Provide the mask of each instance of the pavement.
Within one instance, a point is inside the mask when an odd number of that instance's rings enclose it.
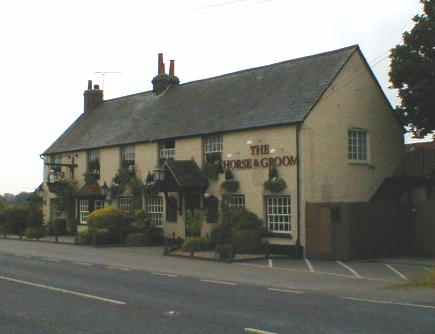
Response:
[[[0,310],[0,333],[29,334],[140,333],[161,334],[165,333],[204,334],[268,333],[273,334],[298,333],[306,334],[323,333],[343,334],[354,333],[434,334],[435,305],[409,303],[351,297],[346,295],[332,295],[310,290],[269,287],[230,280],[234,275],[231,270],[243,272],[248,276],[254,275],[259,268],[251,268],[233,264],[223,264],[163,257],[159,254],[162,249],[96,249],[59,245],[0,240],[0,287],[2,299]],[[144,263],[155,257],[169,263],[180,261],[191,270],[203,265],[204,272],[193,272],[189,275],[138,270],[124,266],[116,266],[117,260],[130,258],[130,265],[139,253]],[[210,279],[205,278],[207,269],[221,265],[231,271],[226,280]],[[365,285],[366,280],[337,277],[339,282],[350,281]],[[322,281],[328,277],[310,272],[305,274]],[[89,253],[88,262],[81,262],[82,258],[76,258],[83,253]],[[42,256],[49,250],[53,253],[50,257]],[[40,250],[30,249],[29,245],[37,245]],[[289,283],[295,278],[287,273]],[[279,274],[268,269],[267,273]],[[118,254],[118,258],[113,260],[114,254]],[[65,260],[68,256],[74,260]],[[102,263],[92,263],[97,260]]]

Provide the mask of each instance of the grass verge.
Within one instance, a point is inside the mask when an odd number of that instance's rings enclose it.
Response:
[[[403,288],[428,288],[435,289],[435,270],[433,270],[433,271],[422,277],[423,278],[413,280],[406,283],[399,284],[394,286],[394,287]]]

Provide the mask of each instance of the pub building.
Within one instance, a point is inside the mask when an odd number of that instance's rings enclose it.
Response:
[[[306,210],[308,203],[368,202],[386,178],[393,176],[403,154],[402,129],[359,47],[355,46],[181,84],[175,73],[175,64],[172,59],[167,74],[162,54],[158,55],[158,73],[152,80],[153,90],[104,101],[102,90],[90,81],[84,93],[84,112],[43,154],[45,175],[43,197],[45,222],[70,214],[84,227],[91,211],[108,206],[131,210],[138,205],[134,198],[140,197],[139,206],[148,212],[154,224],[162,228],[167,237],[185,237],[185,216],[196,209],[207,209],[207,204],[219,208],[225,193],[230,207],[248,209],[264,220],[268,242],[303,249],[307,241]],[[74,181],[78,190],[74,193],[72,212],[59,208],[56,185]],[[121,186],[120,168],[144,183],[144,187]],[[205,221],[201,233],[207,236],[218,222]],[[222,186],[232,180],[233,187]]]

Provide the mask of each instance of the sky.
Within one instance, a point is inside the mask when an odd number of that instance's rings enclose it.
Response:
[[[175,71],[181,83],[331,50],[355,44],[359,44],[392,104],[398,104],[397,93],[389,88],[388,76],[389,66],[388,51],[400,42],[403,31],[413,28],[412,17],[421,11],[419,0],[368,0],[364,1],[322,0],[301,1],[279,0],[202,0],[164,1],[134,0],[112,1],[13,0],[0,3],[0,102],[2,119],[0,123],[0,141],[3,153],[3,162],[0,166],[0,194],[34,190],[42,181],[42,162],[40,155],[83,111],[83,92],[89,79],[103,87],[106,99],[152,89],[151,81],[157,70],[157,53],[164,52],[166,64],[171,59],[175,59]],[[110,72],[103,77],[98,72]]]

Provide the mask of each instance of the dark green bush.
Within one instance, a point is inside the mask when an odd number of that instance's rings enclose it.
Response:
[[[228,193],[233,193],[238,191],[239,187],[239,181],[233,179],[230,179],[223,181],[221,186],[224,191]]]
[[[38,239],[38,240],[46,235],[46,232],[44,227],[42,226],[34,226],[32,227],[27,227],[24,232],[25,237],[28,239]]]
[[[103,243],[118,243],[122,241],[122,240],[129,231],[131,223],[131,217],[126,213],[122,210],[111,208],[104,208],[95,211],[89,215],[87,222],[89,231],[92,236],[95,234],[97,235],[97,243],[101,243],[98,239],[99,236],[103,241]]]
[[[7,207],[4,212],[5,216],[7,232],[13,234],[23,235],[26,226],[27,218],[28,220],[29,209],[25,207],[19,206]]]
[[[220,244],[216,246],[216,252],[219,256],[220,260],[228,261],[233,259],[235,255],[234,250],[232,244],[228,243],[226,244]]]
[[[251,229],[257,229],[263,227],[263,221],[255,214],[245,209],[225,209],[223,215],[223,225],[229,224],[233,229],[244,229],[242,230]]]
[[[151,240],[150,234],[147,232],[136,232],[132,233],[129,233],[126,238],[126,243],[127,245],[136,246],[146,246],[151,245],[152,241]]]
[[[61,218],[58,218],[48,224],[48,233],[52,235],[63,235],[67,234],[67,222],[65,219]]]
[[[232,242],[234,249],[236,253],[256,253],[262,250],[262,237],[263,233],[261,229],[253,229],[251,230],[233,230],[232,235]]]
[[[26,223],[26,227],[37,227],[42,226],[43,222],[43,217],[42,210],[38,208],[34,208],[32,207],[27,209],[27,216]]]
[[[285,181],[285,180],[280,177],[275,177],[268,180],[264,183],[264,187],[266,191],[267,190],[273,193],[277,193],[282,192],[285,188],[286,190],[287,185]]]
[[[164,240],[164,233],[162,228],[152,227],[149,231],[150,237],[152,244],[157,245],[159,245],[163,244]]]
[[[190,237],[192,238],[187,238],[184,242],[182,247],[183,251],[191,252],[204,251],[210,250],[212,249],[212,245],[209,239],[201,237]]]
[[[76,243],[82,245],[87,245],[91,243],[91,235],[88,230],[84,230],[79,232],[78,231],[76,239]]]

